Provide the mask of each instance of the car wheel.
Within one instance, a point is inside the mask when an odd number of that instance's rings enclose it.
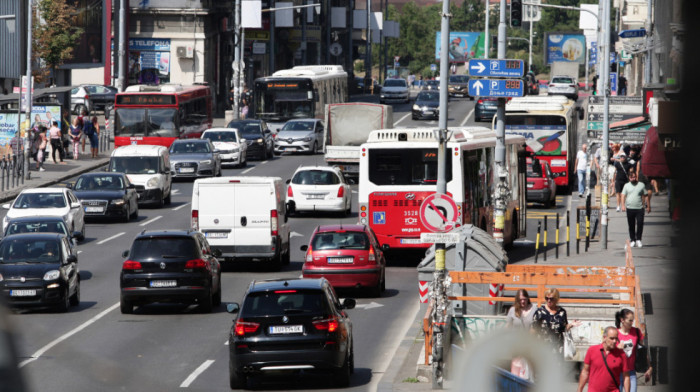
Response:
[[[273,154],[276,156],[282,155],[281,154],[281,152],[276,150],[273,150]]]
[[[382,286],[381,277],[380,280],[375,286],[371,288],[369,293],[371,297],[377,298],[381,296],[381,291],[382,293],[381,286]]]
[[[80,281],[78,281],[75,293],[70,297],[69,301],[71,306],[78,306],[80,303]]]
[[[124,216],[122,219],[122,220],[124,223],[128,223],[130,220],[131,216],[128,205],[127,206],[124,212]]]
[[[470,101],[474,101],[475,99],[476,98],[471,96],[469,97]]]
[[[384,104],[386,103],[382,100],[380,100],[379,102],[380,104]]]
[[[217,306],[221,305],[222,299],[222,297],[221,280],[219,275],[219,288],[215,294],[213,298],[213,306]]]
[[[171,202],[172,189],[171,189],[164,201],[164,203],[168,205],[172,203]]]
[[[382,277],[381,284],[381,292],[385,292],[386,291],[386,287],[385,272]]]
[[[342,367],[337,371],[334,378],[338,387],[345,387],[349,386],[350,382],[351,374],[352,370],[351,369],[351,360],[352,354],[349,352],[344,362]]]
[[[313,155],[316,154],[318,149],[317,142],[314,142],[314,143],[311,150],[310,148],[309,155]]]
[[[210,292],[198,301],[199,309],[201,313],[210,313],[212,312],[214,299],[213,300],[214,295]]]
[[[81,232],[78,238],[77,239],[81,242],[83,242],[85,240],[86,236],[86,228],[85,223],[83,223],[83,227]]]
[[[133,314],[133,307],[134,307],[132,302],[121,298],[120,303],[120,310],[122,314]]]
[[[288,248],[284,255],[283,259],[282,261],[284,265],[289,265],[291,257],[289,248]]]
[[[219,168],[215,176],[217,177],[221,177],[222,175],[222,168],[220,165]]]
[[[233,389],[244,389],[247,385],[247,376],[236,371],[229,369],[230,388]]]
[[[87,111],[87,107],[83,104],[79,104],[75,106],[76,114],[80,115],[81,114],[83,110]]]
[[[64,294],[63,292],[63,297],[61,302],[57,305],[57,311],[60,312],[64,313],[68,311],[70,306],[70,301],[69,292],[68,288],[66,288]]]

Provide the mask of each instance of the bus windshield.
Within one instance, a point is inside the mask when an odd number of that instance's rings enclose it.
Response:
[[[437,170],[438,164],[436,148],[417,148],[413,149],[369,149],[368,153],[369,163],[369,167],[374,168],[369,174],[369,181],[376,185],[436,185],[437,181]],[[451,181],[452,177],[451,160],[447,159],[445,172],[447,182]]]
[[[147,136],[178,137],[179,133],[177,123],[177,110],[172,108],[142,109],[120,108],[116,111],[116,120],[115,134],[119,136]]]
[[[298,90],[266,90],[258,96],[259,102],[254,106],[258,109],[257,118],[269,121],[285,121],[292,118],[314,118],[313,94],[311,90],[301,89]]]

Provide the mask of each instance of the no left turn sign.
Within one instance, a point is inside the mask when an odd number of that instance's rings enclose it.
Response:
[[[457,205],[449,195],[435,193],[429,196],[424,200],[420,207],[419,216],[424,226],[429,230],[436,232],[447,232],[453,229],[457,223],[458,217]]]

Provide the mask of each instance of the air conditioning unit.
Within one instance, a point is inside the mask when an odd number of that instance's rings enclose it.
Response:
[[[191,58],[193,57],[193,53],[191,49],[189,51],[187,47],[183,46],[178,46],[180,47],[176,47],[176,56],[179,58]]]

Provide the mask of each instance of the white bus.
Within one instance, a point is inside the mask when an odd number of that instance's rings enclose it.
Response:
[[[348,101],[348,75],[340,65],[314,65],[310,66],[296,66],[290,69],[276,71],[270,76],[259,78],[254,81],[253,98],[252,106],[254,118],[261,119],[267,122],[268,126],[276,133],[287,120],[295,118],[314,118],[323,119],[325,105],[332,103],[342,103]]]
[[[404,128],[372,131],[367,142],[361,145],[359,176],[359,222],[371,226],[382,245],[388,245],[389,249],[427,248],[430,244],[420,242],[420,233],[430,231],[421,221],[419,213],[420,207],[425,198],[436,192],[438,144],[433,133],[434,128]],[[446,169],[447,193],[456,202],[458,214],[456,227],[466,224],[472,224],[493,234],[494,203],[492,196],[498,181],[495,164],[496,133],[487,127],[461,127],[450,129],[451,135],[447,143],[447,156]],[[505,244],[510,244],[516,239],[525,235],[526,190],[524,144],[525,140],[522,136],[508,135],[506,139],[506,165],[512,196],[507,205],[505,229],[503,235]]]

